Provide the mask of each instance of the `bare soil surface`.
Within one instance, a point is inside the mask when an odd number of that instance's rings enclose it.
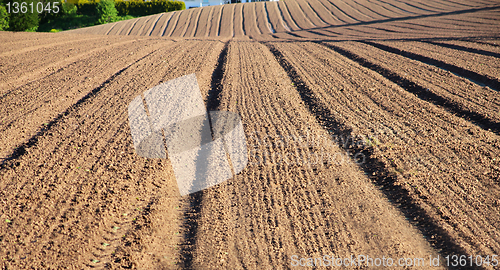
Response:
[[[394,259],[395,269],[430,269],[430,258],[440,257],[438,269],[496,269],[491,256],[500,254],[500,29],[500,6],[496,1],[434,0],[400,1],[388,0],[289,0],[206,7],[153,15],[115,23],[57,33],[0,33],[0,269],[289,269],[320,268],[324,254],[340,259],[363,256]],[[246,138],[249,163],[243,171],[223,183],[189,195],[180,196],[170,159],[146,159],[135,154],[126,108],[134,98],[155,85],[195,72],[207,110],[233,111],[241,116]],[[446,256],[466,255],[468,265],[456,267],[446,265]],[[421,267],[397,265],[399,259],[423,260]],[[316,266],[300,265],[300,258],[316,258]],[[476,265],[476,256],[489,257],[490,265]],[[371,269],[359,263],[338,268]]]

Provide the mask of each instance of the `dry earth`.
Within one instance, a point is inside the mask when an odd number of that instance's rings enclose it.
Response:
[[[440,268],[448,268],[444,256],[463,255],[468,257],[500,255],[500,5],[497,1],[433,0],[404,1],[388,0],[286,0],[207,7],[154,15],[121,22],[57,33],[0,33],[0,266],[4,269],[293,269],[292,254],[302,258],[369,256],[373,258],[424,258],[428,270],[430,257],[440,256]],[[128,120],[127,106],[136,96],[157,84],[195,72],[208,110],[234,111],[241,116],[247,140],[249,163],[239,175],[214,187],[181,198],[169,159],[145,159],[135,153]],[[491,264],[480,266],[467,260],[468,269],[500,269]],[[366,264],[342,268],[370,268]]]

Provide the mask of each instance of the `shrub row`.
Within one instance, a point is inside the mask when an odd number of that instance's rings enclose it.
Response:
[[[143,1],[145,0],[133,0],[125,1],[119,0],[115,2],[115,6],[119,16],[124,16],[128,15],[137,16],[143,16],[185,9],[185,3],[181,1],[163,0]],[[94,16],[97,15],[96,10],[98,3],[97,1],[91,2],[84,1],[80,1],[77,5],[78,10],[78,14]]]

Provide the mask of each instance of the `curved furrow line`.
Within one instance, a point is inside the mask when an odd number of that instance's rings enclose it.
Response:
[[[312,22],[304,12],[304,11],[300,5],[299,6],[299,1],[283,1],[294,20],[300,28],[304,29],[308,29],[314,27],[315,27],[314,23]]]
[[[263,2],[262,5],[258,5],[258,7],[260,10],[259,14],[260,13],[263,19],[263,20],[262,24],[266,25],[269,32],[270,33],[276,33],[275,27],[271,22],[269,14],[267,7],[267,3]]]
[[[252,6],[253,6],[253,10],[255,18],[256,18],[255,22],[256,26],[259,31],[259,34],[267,34],[272,33],[272,31],[268,24],[267,15],[264,8],[264,3],[259,2],[255,2]]]
[[[207,18],[206,30],[204,35],[202,36],[207,37],[208,37],[210,33],[212,25],[213,25],[212,23],[213,17],[213,13],[215,9],[215,7],[212,7],[209,9],[210,11]]]
[[[379,193],[355,166],[350,162],[339,164],[309,163],[305,158],[295,162],[295,152],[305,156],[323,153],[338,154],[342,152],[317,122],[316,118],[308,111],[294,87],[293,82],[265,46],[252,42],[231,42],[229,46],[227,65],[222,82],[224,86],[221,93],[220,109],[236,112],[241,115],[245,131],[251,132],[247,143],[250,154],[248,167],[232,179],[203,191],[201,218],[197,228],[196,249],[192,268],[232,268],[236,265],[246,268],[257,268],[271,264],[278,267],[289,267],[291,255],[318,257],[328,253],[347,257],[356,252],[378,255],[383,250],[388,251],[389,237],[398,237],[398,241],[407,244],[397,251],[406,254],[429,254],[433,253],[413,229],[405,225],[404,219],[380,197]],[[391,216],[393,226],[392,230],[372,217],[372,213]],[[323,137],[326,142],[306,143],[307,139],[315,140]],[[348,239],[348,242],[337,242],[338,239]],[[332,184],[332,179],[337,179],[338,185]],[[260,159],[267,154],[270,158]],[[284,160],[288,152],[289,158]]]
[[[143,31],[139,34],[142,36],[151,36],[153,32],[161,18],[165,15],[165,13],[161,13],[154,16],[151,16],[151,19],[149,23],[149,27],[145,27]],[[146,29],[148,30],[145,30]]]
[[[240,4],[236,4],[238,5],[235,5],[234,14],[233,13],[234,22],[233,26],[234,26],[233,32],[235,37],[239,37],[244,36],[246,35],[244,27],[243,7],[245,5]]]
[[[352,16],[338,6],[332,1],[330,0],[326,0],[328,1],[321,1],[321,2],[329,5],[330,7],[331,8],[327,8],[333,13],[342,21],[346,22],[347,23],[353,23],[360,22],[362,21]]]
[[[378,0],[367,0],[367,1],[370,5],[374,5],[385,11],[382,13],[388,14],[392,14],[392,15],[388,17],[398,17],[407,16],[410,14],[414,14],[416,15],[418,13],[414,13],[396,6],[395,2],[391,3],[388,3],[384,1]]]
[[[445,41],[440,41],[424,40],[423,42],[431,44],[438,46],[445,47],[450,49],[463,51],[481,55],[494,57],[500,59],[500,50],[497,51],[499,52],[493,52],[491,51],[478,48],[471,48],[471,47],[454,44],[452,42],[444,40]]]
[[[32,193],[29,195],[31,202],[28,202],[28,205],[37,201],[44,204],[42,207],[36,207],[32,210],[40,212],[34,216],[40,217],[43,223],[44,219],[42,218],[48,214],[58,216],[58,213],[64,213],[65,210],[74,205],[74,203],[66,201],[72,198],[67,194],[64,196],[58,196],[56,201],[51,201],[55,204],[51,207],[50,203],[45,202],[33,195],[44,196],[38,190],[45,190],[45,197],[50,198],[53,193],[67,192],[72,190],[75,185],[62,185],[58,183],[64,179],[67,181],[79,183],[76,186],[78,190],[82,184],[90,183],[81,178],[85,178],[94,172],[95,167],[90,167],[84,166],[85,170],[81,170],[83,175],[74,180],[54,175],[54,174],[64,175],[68,174],[65,164],[53,163],[53,157],[44,160],[46,163],[41,165],[42,171],[48,174],[37,179],[44,180],[44,183],[37,187],[37,193]],[[61,114],[58,121],[54,121],[46,128],[51,133],[45,132],[31,144],[30,152],[35,151],[44,151],[44,149],[51,148],[59,148],[57,144],[54,144],[54,140],[51,140],[54,134],[57,138],[60,133],[65,133],[64,129],[61,129],[62,125],[67,124],[73,121],[76,111],[80,108],[84,108],[87,103],[92,101],[96,96],[99,97],[100,92],[107,84],[111,84],[114,79],[118,77],[122,73],[126,72],[127,68],[131,68],[142,60],[139,60],[133,64],[130,65],[114,75],[104,84],[100,88],[96,88],[92,93],[75,105],[65,113]],[[90,150],[81,141],[77,142],[74,141],[65,147],[66,149],[65,153],[75,157],[70,163],[77,164],[85,164],[85,159],[92,159],[92,155],[77,155],[82,146],[85,152]],[[44,222],[45,230],[37,230],[36,235],[33,236],[35,241],[39,243],[48,242],[50,241],[50,232],[54,230],[58,224],[50,221],[50,215],[49,218]],[[35,173],[35,180],[37,177],[38,172],[24,171],[23,168],[30,167],[29,160],[34,157],[25,154],[19,161],[19,165],[15,166],[18,172],[24,172],[25,176]],[[29,187],[21,188],[14,188],[13,191],[16,190],[16,196],[20,196],[24,199],[22,194],[29,191]],[[38,244],[32,247],[36,253],[34,254],[39,254],[42,245]],[[73,124],[69,131],[79,133],[77,127],[76,129]],[[18,222],[23,222],[24,215],[18,215]],[[38,156],[48,156],[50,157],[57,154],[46,153]],[[79,121],[81,123],[89,116],[83,116],[84,118]],[[48,212],[44,209],[50,209],[57,205],[54,209]],[[52,169],[44,170],[44,167],[52,167]],[[9,171],[4,171],[3,174],[9,175]],[[93,133],[87,133],[91,137]],[[19,182],[13,185],[19,186]],[[123,114],[118,116],[123,118]],[[57,201],[62,201],[62,203],[57,203]],[[28,160],[28,164],[24,163]],[[144,60],[147,56],[141,59]],[[100,112],[98,110],[94,112]],[[37,147],[43,147],[41,149]],[[82,221],[87,222],[84,219]],[[32,189],[36,187],[31,187]]]
[[[119,23],[122,25],[120,29],[120,30],[113,34],[118,35],[128,35],[132,29],[133,27],[136,23],[138,19],[132,19],[128,20],[122,21]]]
[[[131,35],[131,33],[134,28],[141,19],[143,19],[142,17],[134,20],[131,20],[130,25],[130,26],[126,32],[123,32],[122,30],[123,35],[127,35],[125,36]],[[121,32],[120,35],[122,35]]]
[[[246,35],[251,36],[259,35],[262,34],[259,29],[257,25],[257,22],[255,8],[255,3],[247,4],[243,5],[243,14],[244,22],[243,20],[244,26],[244,28]]]
[[[223,6],[216,6],[215,5],[214,10],[210,19],[210,31],[208,34],[209,37],[214,37],[218,36],[220,29],[219,29],[221,21],[222,11]]]
[[[181,32],[177,32],[179,33],[179,37],[186,37],[186,33],[187,33],[189,28],[191,24],[195,23],[193,19],[193,13],[199,12],[199,9],[191,9],[184,13],[189,13],[186,15],[188,15]]]
[[[408,13],[415,14],[422,14],[422,9],[415,8],[415,7],[408,4],[404,2],[394,1],[376,0],[378,1],[385,4],[386,5],[393,7],[399,10],[404,14]]]
[[[209,28],[209,20],[210,20],[213,9],[213,7],[202,8],[199,18],[199,22],[194,30],[194,37],[204,37],[208,36]]]
[[[418,44],[414,42],[404,43],[376,42],[366,41],[366,43],[383,50],[401,55],[411,59],[423,62],[427,64],[435,66],[454,73],[466,78],[475,83],[478,82],[483,84],[497,91],[500,91],[500,82],[498,78],[494,77],[496,73],[491,73],[480,67],[471,69],[463,64],[459,64],[453,59],[449,57],[444,58],[442,57],[447,55],[436,52],[436,53],[429,52],[431,57],[422,55],[418,53],[416,53],[413,47],[409,47],[405,44],[411,44],[414,46]],[[438,50],[441,52],[445,48]],[[465,53],[460,53],[461,55]],[[442,59],[444,60],[437,60]]]
[[[454,8],[458,8],[469,7],[467,8],[476,7],[476,6],[468,4],[465,3],[470,3],[470,1],[464,1],[460,2],[449,0],[428,0],[429,4],[433,4],[442,5],[448,9],[451,7]]]
[[[190,23],[190,27],[187,29],[186,34],[189,33],[187,36],[190,37],[194,37],[196,33],[199,23],[201,12],[202,14],[202,9],[198,9],[194,12],[196,12],[196,16],[194,18]],[[185,34],[184,36],[186,36]],[[192,29],[189,29],[190,28]]]
[[[144,27],[146,23],[149,19],[149,15],[148,17],[141,17],[137,19],[130,29],[126,35],[129,36],[138,36]]]
[[[190,194],[184,199],[186,202],[186,208],[184,212],[184,216],[183,227],[187,229],[184,235],[184,240],[182,245],[183,267],[187,269],[191,269],[195,263],[196,254],[195,253],[198,243],[198,239],[199,233],[198,229],[200,225],[201,213],[204,203],[206,199],[205,190]],[[228,48],[228,44],[225,43],[218,56],[210,80],[210,89],[205,94],[207,111],[214,111],[219,109],[220,95],[222,88],[221,80],[225,68]]]
[[[416,1],[412,1],[411,3],[409,2],[404,2],[404,4],[416,9],[416,10],[430,12],[434,13],[437,12],[441,11],[438,9],[433,8],[434,9],[430,9],[429,10],[429,6],[425,6],[428,8],[425,8],[421,6],[417,5],[420,3]],[[432,8],[433,7],[431,5],[430,8]]]
[[[353,14],[357,14],[360,18],[365,18],[360,20],[361,21],[373,21],[379,20],[383,19],[378,16],[373,17],[373,12],[369,12],[366,8],[362,8],[356,7],[356,5],[360,6],[360,5],[353,1],[354,2],[343,2],[344,5],[351,9],[351,10]]]
[[[72,35],[71,41],[64,40],[66,41],[59,41],[53,42],[55,41],[49,39],[50,43],[38,45],[34,45],[33,43],[27,44],[10,44],[7,46],[0,46],[0,51],[3,51],[0,54],[0,59],[3,57],[11,57],[17,54],[23,54],[34,51],[44,49],[54,48],[61,47],[70,47],[66,45],[70,45],[74,43],[78,43],[84,41],[103,39],[101,37],[91,36],[76,35]],[[57,40],[59,40],[60,38],[59,34]]]
[[[449,7],[450,6],[439,3],[441,4],[434,5],[429,3],[431,1],[415,0],[416,1],[412,1],[412,6],[414,6],[417,8],[424,10],[429,10],[433,12],[439,12],[448,11],[449,9]],[[408,2],[405,3],[409,4]]]
[[[89,85],[88,83],[82,83],[81,80],[85,81],[86,75],[94,73],[102,75],[96,78],[100,84],[99,86],[90,91],[83,91],[77,87],[74,87],[74,93],[68,91],[64,88],[57,89],[68,99],[66,102],[61,102],[58,106],[45,108],[41,107],[38,111],[36,115],[29,115],[34,123],[29,124],[27,121],[20,118],[21,123],[12,127],[13,131],[11,131],[12,135],[17,134],[22,140],[15,140],[11,135],[9,141],[5,141],[4,145],[8,146],[13,143],[20,144],[8,158],[2,162],[2,164],[10,160],[15,160],[26,154],[26,149],[33,146],[45,133],[49,132],[51,127],[59,121],[64,118],[68,111],[91,98],[104,87],[103,86],[124,71],[123,68],[112,74],[108,78],[104,77],[107,73],[102,73],[102,69],[109,68],[109,66],[103,66],[95,68],[92,65],[94,57],[90,55],[86,64],[90,66],[89,70],[84,75],[74,76],[75,81],[74,84],[77,85],[81,84],[82,88],[86,89]],[[109,62],[114,64],[114,68],[120,67],[120,65],[126,65],[127,68],[152,53],[151,50],[155,50],[163,45],[157,43],[157,45],[150,48],[139,46],[128,52],[137,52],[132,63],[127,61],[131,54],[127,53],[127,51],[117,46],[115,48],[119,56],[121,51],[125,51],[123,60],[119,61]],[[42,103],[48,98],[47,94],[40,99],[36,97],[36,91],[33,98],[29,96],[27,100],[35,102]],[[55,76],[66,77],[66,73],[55,74]],[[15,114],[9,113],[10,117],[15,117]],[[24,126],[22,130],[18,130],[20,125]],[[67,70],[70,72],[74,69],[68,68]],[[104,55],[109,57],[109,52]],[[45,123],[40,127],[40,122]],[[61,79],[53,79],[57,82]],[[28,87],[30,90],[34,87]],[[98,80],[102,77],[102,81]],[[24,137],[28,137],[27,141]]]
[[[362,2],[364,2],[364,6],[377,13],[381,15],[382,16],[390,18],[401,17],[405,17],[409,15],[408,13],[412,13],[407,11],[403,11],[393,5],[389,5],[384,2],[373,0],[366,0]]]
[[[6,92],[2,92],[2,100],[6,94],[30,83],[47,77],[58,72],[61,69],[79,60],[89,54],[105,50],[105,49],[126,44],[132,43],[135,41],[127,37],[125,41],[120,41],[120,39],[115,40],[114,38],[106,38],[106,39],[95,42],[90,41],[90,44],[86,43],[79,43],[76,49],[78,51],[85,51],[75,55],[76,52],[67,51],[62,48],[58,48],[54,55],[46,55],[46,62],[36,57],[33,58],[32,66],[36,69],[16,72],[16,65],[12,65],[15,58],[11,58],[9,61],[5,61],[9,64],[4,64],[11,74],[17,76],[14,78],[4,78],[0,84],[0,88],[7,90]],[[49,61],[55,58],[60,59],[64,55],[66,55],[64,59],[59,61]],[[36,64],[37,62],[44,65],[38,68]],[[109,46],[109,40],[116,41]]]
[[[327,8],[326,4],[331,2],[325,1],[317,0],[313,0],[308,2],[308,3],[318,14],[322,14],[321,19],[330,25],[338,25],[343,24],[348,22],[346,21],[341,19],[338,15],[338,11],[335,7],[331,6],[331,8]],[[332,11],[336,10],[337,12]],[[344,17],[346,16],[341,16]]]
[[[136,36],[140,34],[146,25],[149,20],[150,20],[151,16],[143,17],[138,18],[136,22],[135,22],[130,30],[127,35],[131,35]]]
[[[369,3],[364,3],[367,1],[360,1],[352,0],[352,3],[357,5],[361,8],[356,9],[360,11],[367,15],[370,14],[371,17],[378,20],[383,20],[385,19],[394,17],[393,14],[383,14],[388,12],[381,12],[380,9],[378,5],[374,5],[368,6]]]
[[[271,27],[273,33],[290,31],[291,30],[287,27],[286,27],[284,22],[283,19],[279,13],[279,11],[277,8],[277,3],[273,2],[266,2],[264,8],[267,16],[268,24],[270,24],[270,29]]]
[[[126,26],[128,26],[131,20],[127,20],[129,21],[123,21],[115,23],[115,24],[110,30],[106,32],[106,35],[118,35],[124,30]]]
[[[170,20],[172,17],[174,13],[175,12],[168,12],[170,13],[165,13],[160,17],[155,26],[152,30],[150,34],[150,36],[163,36]]]
[[[343,2],[335,1],[331,0],[327,0],[328,3],[336,10],[337,10],[343,15],[347,17],[352,19],[355,22],[363,22],[370,19],[368,16],[364,16],[364,15],[354,10],[354,12],[351,6],[347,5]],[[357,17],[353,14],[351,13],[355,13],[359,15],[360,15],[361,18]]]
[[[380,131],[376,136],[382,145],[388,142],[384,134],[400,134],[402,141],[391,139],[391,148],[383,146],[367,157],[371,160],[368,164],[381,164],[374,172],[368,167],[370,174],[378,175],[380,183],[387,191],[386,195],[392,200],[400,200],[403,194],[402,209],[409,218],[417,220],[421,224],[416,224],[424,235],[442,238],[437,242],[431,238],[426,239],[447,254],[452,254],[459,251],[474,254],[485,252],[496,252],[500,247],[495,231],[499,230],[494,217],[486,212],[495,210],[495,199],[489,197],[493,195],[499,187],[495,180],[495,165],[486,163],[479,157],[499,152],[498,136],[483,131],[426,103],[422,102],[401,90],[391,89],[390,85],[378,87],[365,80],[370,76],[379,81],[374,73],[364,71],[364,85],[356,85],[349,87],[345,83],[349,81],[355,82],[353,75],[345,74],[353,71],[354,66],[338,57],[327,56],[326,51],[313,49],[312,45],[300,44],[302,50],[310,51],[320,62],[311,60],[304,62],[298,50],[291,50],[291,44],[280,51],[289,59],[294,59],[292,64],[298,69],[306,69],[307,73],[300,71],[301,76],[324,77],[323,81],[329,81],[345,89],[338,91],[327,90],[320,80],[311,78],[306,82],[309,87],[314,87],[311,93],[316,100],[326,99],[313,107],[327,106],[329,118],[339,123],[333,125],[337,128],[347,125],[353,131],[358,134],[377,121],[377,112],[390,115],[380,116],[385,126],[391,129],[389,133]],[[433,133],[449,134],[450,130],[445,126],[452,124],[466,127],[453,129],[457,133],[453,142],[443,138],[429,135]],[[449,221],[448,215],[459,215],[463,218],[470,218],[466,225],[457,228],[456,220],[447,225],[438,225]],[[456,206],[443,205],[441,199],[443,193],[453,197]],[[467,147],[457,147],[456,143],[470,144],[478,150],[473,155]],[[482,242],[478,239],[496,239],[479,247],[475,243]],[[329,75],[321,71],[321,64],[332,68],[327,72],[336,74]],[[424,121],[429,130],[425,132],[419,125],[419,121]],[[487,202],[488,208],[478,208],[473,206]],[[359,103],[349,109],[345,108],[350,102]],[[389,154],[393,151],[411,151],[407,154],[399,153]],[[393,172],[389,171],[392,165],[400,168]],[[473,189],[462,183],[469,183],[475,185]],[[462,237],[463,233],[478,240],[469,240],[469,236]],[[458,207],[460,213],[449,210]],[[363,96],[367,96],[366,103],[362,104]],[[467,133],[467,128],[474,129],[473,133]],[[351,96],[350,100],[344,100],[343,96]],[[438,174],[435,165],[443,171]],[[446,161],[444,157],[451,158],[453,162]],[[407,186],[395,183],[412,183]],[[302,68],[301,63],[311,63]],[[424,108],[426,113],[416,113]],[[348,110],[359,111],[354,115]],[[364,113],[366,120],[359,119]],[[413,169],[415,174],[405,172]],[[464,196],[472,192],[477,195]],[[392,180],[386,182],[388,175]],[[441,209],[449,206],[448,211]],[[470,136],[476,139],[464,139]],[[342,77],[331,80],[338,75]],[[401,128],[408,131],[397,131]],[[483,169],[488,173],[482,174]],[[486,136],[488,142],[483,141]],[[478,177],[483,180],[477,182]],[[431,150],[430,145],[435,148]]]
[[[122,25],[118,22],[114,23],[111,23],[100,26],[95,26],[96,32],[96,34],[110,35],[108,34],[118,25]],[[80,30],[83,31],[85,33],[86,31],[89,32],[94,32],[89,29]],[[76,29],[75,32],[77,31]]]
[[[172,37],[182,37],[187,29],[188,26],[193,13],[195,9],[189,9],[191,10],[187,10],[179,12],[179,16],[175,26],[172,31],[173,32],[167,36]]]
[[[308,20],[315,26],[313,27],[319,27],[323,26],[328,25],[321,17],[316,10],[313,9],[308,1],[302,1],[300,0],[296,2],[299,4],[299,5],[304,14],[305,15],[306,15]]]
[[[223,5],[222,12],[221,10],[221,15],[219,27],[219,31],[218,36],[223,37],[233,37],[234,35],[234,22],[233,18],[235,5],[231,4],[229,5]]]
[[[500,109],[500,95],[498,92],[470,83],[455,75],[441,72],[433,66],[427,65],[417,61],[409,60],[402,56],[378,50],[373,47],[362,44],[348,43],[339,43],[335,48],[343,50],[343,53],[348,55],[362,65],[376,71],[395,83],[413,93],[418,97],[439,106],[443,107],[452,113],[469,121],[485,130],[490,130],[500,135],[500,115],[494,113]]]
[[[281,16],[283,19],[283,20],[291,31],[301,30],[301,29],[297,24],[291,15],[289,10],[284,1],[278,1],[277,4],[278,8],[280,11]]]
[[[72,159],[57,154],[47,154],[56,158],[45,159],[47,163],[52,163],[52,169],[46,164],[50,168],[45,171],[46,175],[39,175],[39,179],[47,183],[52,179],[59,182],[62,178],[67,181],[71,179],[67,171],[68,165],[76,166],[80,164],[84,167],[80,170],[83,174],[75,184],[84,196],[94,189],[99,192],[96,196],[109,196],[120,189],[101,182],[101,186],[88,189],[88,184],[92,185],[91,179],[105,179],[100,174],[113,172],[112,167],[117,166],[116,170],[119,174],[110,179],[121,185],[126,184],[133,186],[135,182],[126,179],[141,179],[146,182],[155,180],[154,174],[145,174],[141,168],[147,168],[153,162],[136,156],[131,146],[129,133],[123,127],[127,127],[126,100],[131,100],[141,89],[148,88],[116,81],[130,80],[132,74],[155,74],[154,70],[167,71],[160,60],[164,58],[158,50],[152,59],[147,59],[136,64],[133,70],[124,70],[106,85],[93,99],[89,99],[83,102],[76,108],[64,116],[63,122],[55,124],[55,129],[51,129],[51,133],[37,145],[35,149],[30,151],[42,151],[54,147],[59,148],[58,144],[54,144],[54,139],[61,137],[65,143],[66,147],[65,153],[71,153]],[[56,216],[63,215],[69,210],[73,212],[88,209],[84,202],[96,197],[91,194],[85,201],[85,197],[73,192],[74,196],[57,196],[58,200],[52,202],[57,206],[51,215],[56,212]],[[172,72],[178,69],[178,60],[183,59],[180,50],[185,54],[194,49],[194,42],[190,46],[176,43],[176,48],[163,48],[163,53],[171,54],[172,63],[168,64],[169,71],[167,76],[171,76]],[[101,155],[96,156],[91,153],[99,152],[103,153],[110,152],[108,143],[111,139],[118,143],[110,154],[117,158],[118,164],[110,160],[104,161],[105,157]],[[66,192],[66,187],[70,188],[75,185],[49,185],[47,194]],[[124,113],[113,115],[107,115],[106,111],[100,109],[103,103],[111,105],[112,109]],[[18,172],[31,165],[22,160],[20,165],[16,167]],[[120,167],[121,162],[125,164],[133,164],[136,171]],[[61,201],[73,198],[76,204],[69,205]],[[144,194],[151,194],[151,192],[141,192],[137,200],[144,201]],[[126,149],[126,159],[133,159],[128,162],[124,159],[123,150],[120,156],[120,149]],[[50,225],[47,232],[53,231],[57,224]],[[115,92],[117,88],[124,92],[118,96]],[[207,45],[198,43],[197,50]],[[136,194],[132,193],[129,198],[135,200]],[[82,219],[89,214],[78,214]],[[105,122],[111,128],[102,128]],[[48,234],[43,234],[42,239],[47,239]],[[57,156],[61,157],[61,163],[57,161]],[[198,60],[204,65],[203,57]],[[126,180],[116,182],[116,178]],[[77,138],[88,137],[83,141]],[[148,84],[155,84],[148,79]],[[26,156],[27,162],[32,157]],[[50,208],[50,203],[43,206]],[[193,67],[190,65],[185,66],[189,69]],[[23,190],[16,189],[18,194]],[[119,206],[126,211],[127,207]],[[153,66],[149,63],[158,63]],[[80,128],[73,124],[79,124]],[[41,194],[37,188],[37,194]],[[118,212],[119,216],[124,212]],[[57,138],[49,138],[53,136]]]
[[[170,37],[175,29],[177,28],[178,22],[180,19],[181,13],[183,12],[176,11],[178,12],[174,12],[168,21],[165,29],[162,35],[163,36]]]

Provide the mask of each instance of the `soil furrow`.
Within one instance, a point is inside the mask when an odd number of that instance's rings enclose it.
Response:
[[[190,19],[194,10],[195,9],[190,9],[192,10],[188,10],[185,12],[178,12],[179,16],[171,32],[168,36],[171,37],[182,37],[186,30],[189,24]]]
[[[155,25],[149,35],[150,36],[163,36],[169,21],[171,18],[173,14],[173,12],[168,13],[162,14],[162,15],[155,24]]]
[[[277,4],[278,8],[280,11],[283,19],[286,23],[287,25],[292,31],[301,30],[301,29],[297,24],[290,13],[285,3],[279,1]]]
[[[170,37],[177,27],[179,21],[182,14],[182,12],[176,11],[178,12],[173,12],[172,16],[170,17],[168,21],[165,29],[162,35],[163,36]]]
[[[113,46],[100,51],[90,52],[83,58],[44,78],[15,89],[12,93],[2,98],[2,113],[0,129],[5,134],[2,138],[1,156],[3,160],[14,151],[13,157],[25,150],[19,146],[27,141],[32,136],[39,133],[39,129],[44,130],[51,120],[59,117],[66,109],[90,93],[85,89],[93,89],[112,76],[112,72],[130,64],[130,59],[139,59],[154,50],[162,46],[159,42],[139,41]],[[112,61],[113,55],[123,57]],[[67,83],[65,87],[61,86],[61,82]]]
[[[424,55],[397,48],[395,44],[391,46],[384,44],[392,44],[385,42],[384,43],[368,41],[364,41],[365,43],[386,51],[404,56],[413,60],[421,61],[427,64],[432,65],[457,74],[466,78],[470,80],[475,83],[478,82],[483,84],[497,91],[500,91],[500,81],[496,78],[492,77],[488,75],[482,74],[476,72],[438,59],[425,56]]]
[[[370,130],[378,130],[374,144],[373,153],[368,157],[383,164],[373,176],[382,180],[388,175],[395,181],[387,183],[393,189],[407,193],[410,200],[402,203],[420,209],[426,214],[413,220],[423,233],[432,233],[427,240],[433,245],[443,249],[443,254],[452,254],[458,251],[475,254],[496,252],[500,247],[496,234],[498,222],[488,212],[498,206],[494,195],[499,186],[496,180],[499,171],[495,161],[484,156],[495,156],[499,151],[498,136],[481,130],[437,108],[422,101],[401,89],[385,82],[376,75],[355,66],[337,56],[328,55],[327,49],[314,49],[312,44],[273,43],[296,70],[304,83],[311,89],[314,99],[321,101],[321,105],[328,110],[328,120],[349,131],[352,137],[369,134]],[[345,74],[359,70],[365,80],[362,85],[356,85],[356,75]],[[449,215],[459,215],[469,221],[459,225],[450,219]],[[439,194],[447,194],[454,202],[442,201]],[[456,135],[449,134],[449,125],[453,125]],[[477,243],[483,243],[488,239],[488,243],[479,247]],[[365,81],[373,76],[374,82]],[[419,123],[426,123],[426,127],[420,126]],[[487,204],[484,208],[475,206]],[[378,88],[377,83],[385,84]],[[405,115],[412,115],[411,120]],[[382,131],[387,128],[392,131]],[[468,195],[476,191],[475,195]]]
[[[222,14],[219,29],[219,36],[226,37],[233,37],[234,35],[234,20],[233,18],[235,5],[225,5],[222,10]]]
[[[200,87],[206,91],[206,76],[215,61],[217,42],[212,42],[210,47],[204,42],[181,43],[174,43],[175,47],[157,51],[123,71],[102,88],[94,98],[88,99],[66,115],[46,134],[18,160],[19,165],[1,173],[8,179],[14,175],[26,179],[34,173],[32,187],[23,186],[12,178],[13,184],[18,186],[8,188],[15,193],[4,197],[6,201],[14,203],[13,196],[18,196],[18,202],[25,200],[27,192],[36,187],[38,195],[25,202],[24,212],[15,215],[15,208],[8,207],[8,213],[2,212],[2,217],[8,214],[16,225],[12,228],[22,228],[22,223],[31,226],[27,217],[34,211],[38,211],[43,229],[27,237],[37,242],[12,254],[18,262],[25,251],[29,253],[26,263],[32,262],[41,253],[45,253],[45,262],[52,261],[54,266],[78,265],[128,267],[134,265],[155,268],[179,263],[180,258],[174,248],[179,247],[181,228],[179,210],[169,210],[183,205],[175,191],[176,185],[168,162],[151,160],[138,157],[133,151],[128,129],[126,106],[140,92],[164,80],[190,73],[201,71]],[[45,157],[40,171],[32,172],[33,161],[41,156]],[[72,256],[79,254],[73,261],[54,261],[57,255]],[[153,255],[138,259],[135,254],[141,249],[146,250]],[[15,239],[15,231],[2,229],[6,234],[4,240]],[[106,110],[100,110],[103,104],[108,104],[112,110],[120,113],[108,115]],[[141,82],[131,78],[131,74],[147,74]],[[81,250],[85,241],[94,244],[96,248]],[[38,209],[32,204],[51,198]],[[104,247],[103,243],[110,244],[106,253],[96,253]],[[186,57],[194,51],[200,52],[196,58]],[[79,236],[74,233],[88,231],[90,227],[93,231]],[[161,60],[166,58],[174,61],[165,65]],[[97,255],[102,256],[98,262],[92,262]],[[56,251],[66,245],[66,251]],[[50,246],[57,247],[54,253]],[[168,185],[159,185],[163,182]]]
[[[365,67],[370,68],[405,89],[413,93],[423,100],[428,101],[436,105],[445,107],[450,112],[464,118],[473,123],[477,123],[479,127],[500,134],[500,115],[494,113],[500,109],[500,95],[495,91],[488,90],[471,83],[467,84],[459,84],[460,77],[457,78],[453,75],[442,75],[435,71],[433,66],[422,65],[418,65],[418,62],[412,65],[408,65],[406,60],[396,56],[392,59],[387,56],[390,60],[381,61],[377,59],[368,58],[367,49],[352,43],[346,44],[337,44],[329,43],[325,45]],[[434,90],[439,84],[445,91]],[[353,48],[360,48],[354,51],[348,47],[352,44]],[[375,54],[384,55],[384,52],[374,52]],[[433,78],[426,83],[427,78]],[[408,72],[411,77],[407,78]],[[417,69],[417,73],[412,71]],[[361,52],[363,56],[358,55]],[[398,68],[394,67],[398,64]],[[468,89],[465,91],[460,89]]]
[[[283,4],[286,8],[290,14],[294,22],[299,28],[304,29],[308,29],[314,27],[314,24],[307,18],[297,2],[295,1],[284,1]]]
[[[199,9],[195,11],[196,14],[193,20],[190,21],[190,25],[184,35],[184,37],[194,37],[199,24],[200,18],[201,12],[202,14],[202,9]]]
[[[318,159],[321,153],[339,157],[346,154],[331,142],[331,137],[316,123],[316,119],[307,110],[287,75],[266,47],[258,43],[248,42],[231,42],[228,51],[227,67],[222,81],[223,85],[219,109],[237,112],[241,115],[247,135],[250,156],[248,167],[234,178],[204,191],[200,220],[198,224],[196,246],[193,268],[213,269],[230,268],[245,269],[274,264],[274,268],[291,268],[291,255],[318,257],[322,254],[333,254],[340,257],[356,254],[379,254],[381,250],[394,256],[412,253],[417,254],[432,254],[431,250],[390,204],[383,200],[381,195],[354,165],[346,157],[346,163],[329,159],[324,162]],[[381,220],[375,217],[379,214],[391,216],[393,227],[379,226]],[[394,246],[392,240],[401,243],[414,242],[408,245]],[[401,235],[403,231],[412,234],[411,238]]]
[[[148,22],[148,23],[140,34],[142,36],[151,36],[155,28],[157,27],[158,23],[163,16],[165,16],[165,13],[161,13],[154,16],[151,16],[149,21]]]
[[[243,7],[243,5],[236,5],[234,10],[233,19],[234,17],[234,22],[233,26],[234,26],[233,32],[235,37],[241,37],[246,35],[244,27]]]
[[[216,6],[213,8],[213,12],[211,17],[210,26],[210,30],[208,36],[211,37],[215,37],[219,36],[219,32],[220,30],[219,28],[221,23],[222,9],[224,7],[220,6]]]

